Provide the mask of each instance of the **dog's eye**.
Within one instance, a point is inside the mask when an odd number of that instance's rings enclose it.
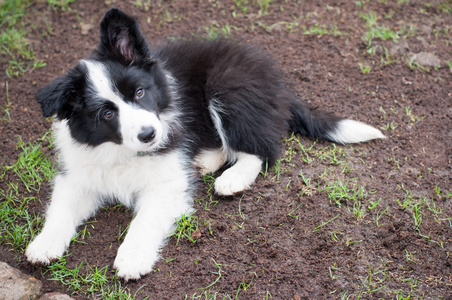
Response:
[[[115,113],[111,111],[105,111],[102,116],[104,118],[102,119],[108,120],[112,119],[115,115]]]
[[[145,90],[140,88],[136,90],[135,95],[136,99],[140,99],[144,96],[145,92]]]

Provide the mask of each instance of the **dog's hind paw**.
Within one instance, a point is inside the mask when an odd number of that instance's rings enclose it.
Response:
[[[242,178],[236,174],[232,172],[227,172],[230,170],[226,170],[220,177],[216,178],[214,186],[215,186],[215,191],[218,195],[225,196],[230,196],[245,190],[249,188],[251,183],[246,178]]]
[[[258,157],[254,155],[241,152],[236,153],[237,158],[237,162],[231,167],[223,172],[223,174],[216,179],[214,184],[216,193],[223,196],[229,196],[242,191],[248,189],[255,180],[259,173],[261,169],[262,164],[262,160]]]

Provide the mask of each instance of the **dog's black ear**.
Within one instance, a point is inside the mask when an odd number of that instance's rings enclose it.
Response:
[[[42,112],[45,117],[50,117],[56,114],[59,119],[64,119],[69,117],[71,113],[71,109],[72,105],[69,105],[72,96],[74,92],[74,89],[72,83],[72,81],[67,73],[57,78],[47,85],[37,91],[36,98],[41,107]]]
[[[107,11],[100,25],[100,43],[97,50],[102,54],[112,56],[127,63],[131,63],[140,59],[150,59],[150,51],[146,40],[140,30],[139,25],[136,19],[124,13],[120,10],[115,8],[112,8]]]

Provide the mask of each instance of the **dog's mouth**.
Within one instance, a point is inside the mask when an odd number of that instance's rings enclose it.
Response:
[[[142,150],[138,150],[136,153],[136,156],[149,156],[154,154],[158,152],[162,148],[160,144],[156,142],[152,142],[145,146]]]
[[[153,155],[155,151],[140,151],[136,153],[136,156],[139,157],[149,156]]]
[[[136,150],[136,156],[147,156],[152,155],[156,153],[161,149],[163,144],[162,143],[160,140],[154,140],[147,143],[142,143],[140,147],[137,149]]]

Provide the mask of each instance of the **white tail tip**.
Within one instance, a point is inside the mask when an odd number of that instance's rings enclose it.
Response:
[[[351,143],[358,143],[367,141],[375,139],[382,139],[386,138],[381,131],[373,127],[358,121],[346,119],[338,122],[335,131],[329,134],[329,138],[334,141],[340,143],[344,144]]]

